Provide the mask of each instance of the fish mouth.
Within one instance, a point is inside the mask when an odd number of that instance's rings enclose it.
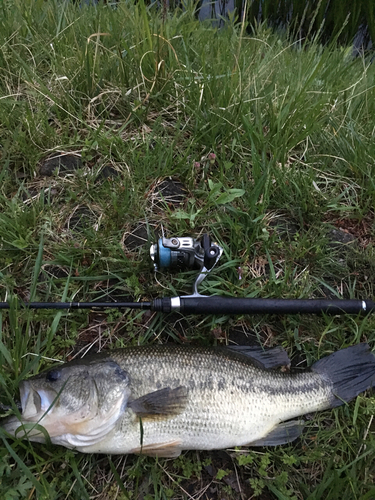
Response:
[[[52,407],[57,395],[54,391],[47,391],[43,389],[35,389],[30,381],[22,381],[20,384],[20,397],[21,401],[20,408],[20,415],[12,415],[1,420],[1,426],[8,434],[21,437],[26,433],[30,436],[35,434],[39,434],[39,431],[31,429],[25,430],[26,431],[19,429],[25,424],[38,424],[48,412],[48,410]]]
[[[23,381],[20,385],[20,389],[22,413],[22,420],[35,421],[43,417],[44,414],[52,407],[57,395],[54,391],[41,389],[35,389],[30,381]]]
[[[41,399],[37,391],[33,390],[33,389],[30,383],[26,381],[22,381],[20,385],[21,406],[22,410],[22,416],[24,419],[28,419],[39,414],[41,410]]]

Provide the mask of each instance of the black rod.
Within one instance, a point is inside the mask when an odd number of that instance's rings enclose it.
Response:
[[[369,300],[345,299],[275,299],[253,298],[239,298],[215,296],[205,297],[207,296],[183,297],[159,298],[149,302],[144,301],[136,302],[19,302],[19,307],[31,309],[57,309],[61,310],[78,309],[101,309],[114,308],[121,309],[125,308],[145,310],[167,313],[178,311],[184,314],[227,314],[231,315],[250,314],[329,314],[333,315],[348,314],[365,314],[375,312],[375,303]],[[0,309],[10,309],[10,304],[6,302],[0,302]]]
[[[19,302],[19,306],[23,308],[34,309],[75,309],[118,308],[145,309],[151,309],[152,302],[139,302]],[[0,309],[10,309],[9,303],[5,302],[0,302]]]

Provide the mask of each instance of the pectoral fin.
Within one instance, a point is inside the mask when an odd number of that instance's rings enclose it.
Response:
[[[262,438],[258,440],[254,441],[248,443],[249,446],[274,446],[281,445],[289,443],[293,441],[299,437],[303,431],[304,425],[304,421],[300,420],[293,420],[295,421],[283,422],[277,425],[272,431]]]
[[[169,417],[180,414],[185,408],[188,401],[188,391],[186,387],[181,386],[174,389],[169,387],[153,392],[147,394],[135,400],[128,403],[128,405],[139,418],[143,419]]]
[[[160,443],[155,443],[144,446],[131,450],[132,451],[129,453],[140,454],[154,457],[173,458],[178,457],[181,453],[181,440],[175,440],[170,442]]]

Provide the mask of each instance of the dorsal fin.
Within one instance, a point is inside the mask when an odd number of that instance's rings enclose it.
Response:
[[[267,369],[276,368],[282,366],[287,366],[291,363],[289,358],[285,350],[281,347],[269,348],[265,349],[260,346],[228,346],[225,348],[235,352],[240,353],[252,359],[253,362],[259,367],[263,369]]]

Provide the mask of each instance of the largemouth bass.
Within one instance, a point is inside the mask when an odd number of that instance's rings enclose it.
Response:
[[[201,450],[220,449],[245,445],[256,446],[285,444],[297,438],[302,432],[303,422],[294,419],[304,414],[338,406],[347,402],[375,384],[375,356],[371,353],[367,344],[358,344],[330,355],[318,361],[308,370],[298,373],[287,373],[269,368],[289,362],[285,352],[279,349],[267,351],[249,348],[209,348],[162,345],[135,347],[109,351],[58,366],[22,382],[20,386],[22,415],[9,417],[1,425],[9,434],[39,442],[46,441],[46,430],[53,443],[86,452],[118,454],[139,453],[175,458],[184,450],[192,449]]]

